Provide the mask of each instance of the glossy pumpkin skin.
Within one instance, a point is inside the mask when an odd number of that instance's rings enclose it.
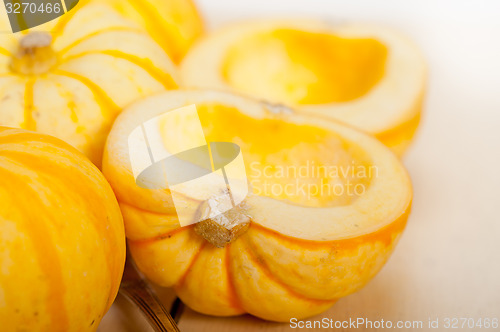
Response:
[[[174,287],[181,300],[194,310],[205,314],[219,316],[230,316],[248,313],[267,320],[285,322],[292,318],[306,318],[323,312],[341,298],[358,290],[376,275],[390,256],[406,224],[409,211],[405,211],[394,223],[376,233],[347,240],[324,242],[305,241],[287,237],[252,223],[248,232],[224,248],[216,248],[195,233],[193,227],[181,228],[170,231],[151,226],[149,232],[155,229],[157,234],[149,239],[134,239],[138,232],[129,236],[128,244],[135,261],[141,270],[154,282],[164,287]],[[143,211],[122,203],[122,209],[127,226],[127,232],[150,225],[157,225],[161,216]]]
[[[25,35],[21,33],[15,34],[4,33],[0,35],[0,125],[37,131],[55,136],[71,144],[82,152],[97,165],[100,165],[102,150],[108,132],[115,118],[122,108],[143,97],[167,89],[176,88],[174,65],[165,53],[141,27],[122,17],[108,6],[100,4],[92,4],[84,6],[79,6],[62,17],[36,29],[50,31],[52,42],[48,49],[52,53],[51,58],[54,63],[41,72],[32,74],[18,71],[27,65],[22,58],[14,65],[14,59],[18,53],[20,41]],[[41,59],[41,66],[49,60]]]
[[[125,16],[131,19],[146,29],[153,38],[165,51],[175,63],[179,63],[195,40],[203,33],[203,23],[195,5],[192,0],[84,0],[88,2],[100,2],[108,4]]]
[[[95,331],[101,319],[112,303],[118,291],[125,259],[125,240],[121,214],[115,197],[109,185],[96,167],[80,153],[65,143],[53,137],[23,130],[0,127],[0,230],[0,261],[2,265],[0,272],[0,319],[3,331]]]

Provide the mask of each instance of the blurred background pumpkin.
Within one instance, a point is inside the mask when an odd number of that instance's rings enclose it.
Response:
[[[110,5],[124,16],[131,19],[146,29],[153,38],[165,51],[176,64],[180,62],[192,44],[203,32],[203,23],[195,5],[192,0],[83,0],[83,3],[90,2],[96,2],[105,3]]]

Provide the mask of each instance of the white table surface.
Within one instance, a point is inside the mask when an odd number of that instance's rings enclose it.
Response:
[[[404,159],[414,184],[414,205],[408,226],[393,256],[380,273],[362,290],[341,300],[330,310],[316,319],[326,317],[338,320],[362,317],[372,320],[420,320],[452,318],[500,318],[500,5],[500,1],[437,1],[311,0],[304,1],[266,0],[239,1],[235,0],[198,0],[209,27],[213,28],[238,19],[269,16],[304,15],[344,20],[369,21],[395,27],[410,36],[419,44],[427,58],[430,70],[429,87],[422,124],[414,144]],[[186,310],[179,323],[181,331],[228,331],[236,329],[243,331],[259,330],[292,331],[288,324],[270,324],[248,316],[228,319],[211,318]],[[129,331],[150,330],[137,315],[120,311],[116,305],[105,318],[98,331]],[[168,303],[172,294],[166,289],[161,295]],[[487,330],[475,328],[469,331]]]

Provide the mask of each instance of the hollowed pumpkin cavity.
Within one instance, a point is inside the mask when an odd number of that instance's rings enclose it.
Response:
[[[280,119],[258,119],[245,115],[233,107],[216,104],[197,104],[198,112],[207,142],[234,142],[240,146],[244,158],[247,175],[254,194],[286,200],[299,205],[311,207],[321,207],[347,205],[364,193],[370,184],[372,177],[376,176],[376,169],[371,165],[369,157],[357,146],[328,131],[309,125],[300,125],[287,122]]]
[[[388,51],[385,45],[375,39],[367,38],[345,38],[330,34],[286,29],[275,30],[251,35],[241,39],[230,47],[222,63],[222,73],[225,80],[235,88],[252,95],[257,95],[270,100],[280,100],[291,104],[304,105],[322,104],[336,102],[345,102],[359,98],[369,92],[383,76]]]

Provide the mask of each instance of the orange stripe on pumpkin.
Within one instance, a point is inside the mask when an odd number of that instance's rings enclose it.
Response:
[[[57,53],[59,53],[61,57],[66,53],[76,46],[82,43],[83,42],[100,35],[111,32],[118,32],[123,31],[134,32],[144,34],[144,31],[141,30],[136,28],[122,26],[118,26],[116,27],[112,27],[96,31],[92,33],[88,34],[81,38],[76,40],[67,46],[62,49]]]
[[[178,88],[177,83],[173,79],[171,75],[167,73],[156,67],[150,59],[142,58],[116,50],[96,50],[94,51],[89,51],[67,57],[64,61],[69,61],[90,55],[101,54],[110,56],[115,58],[119,58],[128,61],[146,71],[148,74],[165,87],[165,89],[170,90]]]
[[[194,255],[189,263],[187,268],[185,272],[179,279],[177,283],[174,287],[179,288],[183,287],[184,282],[191,270],[202,251],[208,243],[209,242],[204,242],[199,248],[195,255]]]
[[[21,125],[24,129],[31,130],[36,130],[36,122],[33,117],[34,105],[34,85],[37,79],[31,78],[25,83],[24,106],[24,121]]]
[[[53,74],[61,76],[70,78],[78,81],[85,85],[94,95],[98,104],[100,105],[104,116],[109,115],[103,113],[109,113],[109,109],[114,116],[120,111],[120,107],[110,98],[104,90],[91,80],[83,76],[73,73],[58,69],[53,71]]]
[[[244,240],[240,238],[239,240],[244,241],[247,250],[246,251],[250,259],[261,271],[266,277],[282,287],[284,290],[294,297],[303,300],[316,304],[334,303],[337,300],[320,300],[307,297],[291,289],[290,287],[274,276],[267,266],[266,263],[259,259],[258,258],[255,253],[248,241]]]
[[[147,1],[137,1],[131,0],[129,2],[139,15],[143,18],[146,28],[150,33],[155,32],[157,36],[152,36],[164,50],[167,45],[175,45],[175,41],[171,39],[169,35],[161,32],[165,32],[165,28],[161,22],[164,22],[164,19],[159,11]],[[169,48],[170,53],[175,50],[175,46],[173,48]],[[157,38],[160,33],[162,38],[159,41]],[[180,59],[172,59],[172,61],[177,61]]]
[[[46,184],[52,188],[60,187],[64,188],[68,185],[65,180],[53,174],[53,170],[64,166],[65,178],[82,178],[84,174],[90,174],[81,166],[83,158],[72,158],[71,154],[64,149],[58,149],[58,151],[64,153],[63,158],[68,158],[70,162],[67,164],[58,163],[58,159],[38,158],[29,151],[8,150],[2,152],[2,156],[9,156],[11,160],[14,160],[25,169],[29,170],[40,176],[47,177]],[[113,261],[107,258],[114,257],[114,248],[118,247],[118,240],[115,236],[115,230],[100,221],[108,218],[107,211],[98,205],[102,202],[96,197],[95,193],[98,188],[92,188],[97,183],[93,181],[88,183],[80,181],[79,184],[77,198],[82,198],[79,202],[84,205],[83,210],[92,212],[93,216],[88,218],[99,236],[103,236],[107,239],[103,243],[108,245],[103,247],[103,254],[106,259],[108,274],[111,280],[116,280],[119,276],[122,270],[121,263]],[[117,292],[118,285],[114,289],[110,289],[110,294]],[[107,302],[108,308],[111,304],[111,297]],[[95,167],[89,162],[87,163],[91,167]],[[35,148],[31,144],[28,148]]]
[[[230,303],[232,307],[239,310],[244,311],[236,291],[236,286],[235,288],[233,273],[232,268],[230,262],[230,248],[231,244],[228,244],[225,249],[224,247],[225,253],[225,258],[224,262],[226,270],[228,283],[228,292],[230,300]]]
[[[52,31],[53,40],[55,41],[63,32],[65,28],[78,11],[81,8],[72,8],[74,9],[70,11],[61,16]]]
[[[12,190],[12,195],[19,196],[16,201],[20,205],[24,204],[23,213],[28,216],[23,228],[30,239],[33,245],[37,261],[43,274],[46,278],[48,286],[49,299],[47,299],[47,310],[51,320],[51,331],[67,331],[69,326],[69,322],[65,308],[65,304],[64,297],[66,285],[65,284],[58,252],[53,242],[51,242],[50,233],[45,224],[44,216],[40,212],[43,208],[36,209],[36,205],[41,204],[36,191],[24,181],[17,179],[19,173],[2,168],[2,172],[10,174],[7,176],[1,176],[13,184],[16,190]],[[26,199],[26,192],[31,192],[29,203]]]

